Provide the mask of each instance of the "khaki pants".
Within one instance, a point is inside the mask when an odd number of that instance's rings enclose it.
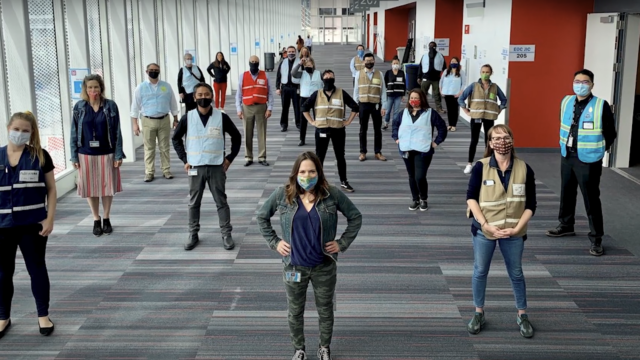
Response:
[[[157,138],[161,161],[162,172],[165,173],[170,171],[170,140],[171,126],[168,115],[161,119],[152,119],[145,117],[141,117],[144,143],[144,149],[145,173],[154,175],[155,170],[156,138]]]
[[[258,161],[266,161],[266,138],[267,120],[265,116],[267,108],[267,104],[261,104],[257,105],[243,105],[243,119],[245,143],[245,160],[249,161],[253,161],[253,141],[254,127],[257,127],[257,132],[259,152],[258,157]]]

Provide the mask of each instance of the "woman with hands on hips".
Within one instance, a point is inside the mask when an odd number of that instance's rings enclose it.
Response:
[[[485,323],[484,307],[487,278],[496,244],[499,244],[513,289],[518,313],[516,319],[521,335],[526,338],[532,337],[534,331],[526,313],[527,306],[525,280],[522,269],[522,257],[524,249],[524,242],[527,238],[527,225],[536,210],[536,200],[535,177],[533,170],[515,155],[513,148],[513,133],[507,125],[494,125],[487,134],[489,142],[483,159],[477,162],[472,170],[467,193],[468,217],[473,218],[471,228],[474,253],[474,270],[472,280],[473,299],[476,312],[467,327],[469,333],[478,335]]]
[[[333,303],[337,277],[337,265],[338,253],[346,251],[355,239],[362,225],[362,217],[360,212],[345,194],[336,187],[327,183],[319,157],[312,152],[303,152],[296,160],[286,185],[280,187],[273,192],[258,212],[257,219],[262,234],[267,241],[271,249],[277,251],[283,258],[284,267],[283,274],[288,303],[288,319],[292,344],[294,348],[294,359],[306,359],[304,330],[304,311],[307,289],[310,281],[313,286],[320,327],[320,342],[317,352],[318,358],[322,360],[331,360],[330,345],[332,337],[334,320]],[[343,234],[336,239],[338,212],[342,213],[347,219],[347,226]],[[283,238],[278,237],[271,224],[271,219],[277,210],[280,215],[280,224]]]

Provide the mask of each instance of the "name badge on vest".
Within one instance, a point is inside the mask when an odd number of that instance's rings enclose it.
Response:
[[[495,185],[495,181],[493,180],[484,180],[483,183],[483,185],[488,186],[493,186]]]
[[[292,271],[288,271],[286,272],[285,273],[285,280],[289,282],[300,282],[301,280],[301,274],[300,272]]]
[[[197,176],[197,169],[189,169],[188,172],[188,176]]]
[[[332,105],[339,106],[343,105],[342,104],[342,101],[339,99],[332,99]]]
[[[39,171],[37,170],[21,170],[19,176],[19,181],[22,182],[38,182],[39,175]]]
[[[265,85],[266,81],[263,79],[259,79],[258,78],[257,83],[261,85]]]
[[[221,130],[219,127],[208,127],[207,130],[208,135],[217,137],[220,136]]]
[[[372,80],[372,84],[377,85],[378,85],[382,82],[378,79],[374,78]]]
[[[94,148],[99,147],[100,147],[100,143],[101,142],[93,140],[95,141],[90,141],[89,143],[90,147]]]
[[[585,122],[587,121],[583,122],[583,129],[586,130],[593,130],[594,128],[594,122]]]
[[[398,82],[402,82],[403,80],[403,78],[401,77],[397,77],[396,80]]]
[[[525,184],[513,184],[513,194],[517,196],[522,196],[526,195],[526,189]]]

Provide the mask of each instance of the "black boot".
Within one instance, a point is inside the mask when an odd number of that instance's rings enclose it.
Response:
[[[113,231],[113,229],[110,222],[110,219],[106,218],[104,218],[102,224],[103,222],[103,233],[107,235],[110,235]]]
[[[188,239],[187,243],[184,244],[184,249],[188,251],[189,251],[195,248],[199,242],[199,238],[198,233],[192,233],[194,234],[190,234]]]
[[[223,247],[227,250],[232,250],[235,246],[235,244],[231,235],[231,234],[227,235],[222,237],[223,243]]]
[[[103,231],[101,218],[97,220],[94,220],[93,232],[94,236],[99,237],[103,235]]]

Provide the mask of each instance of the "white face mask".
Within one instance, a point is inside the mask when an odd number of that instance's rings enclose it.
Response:
[[[17,146],[21,146],[26,144],[30,141],[31,133],[19,132],[20,131],[10,130],[8,138],[10,142]]]
[[[188,66],[192,65],[192,60],[185,60],[185,64]]]
[[[392,67],[393,70],[398,70],[400,69],[400,65],[398,64],[393,64]]]

